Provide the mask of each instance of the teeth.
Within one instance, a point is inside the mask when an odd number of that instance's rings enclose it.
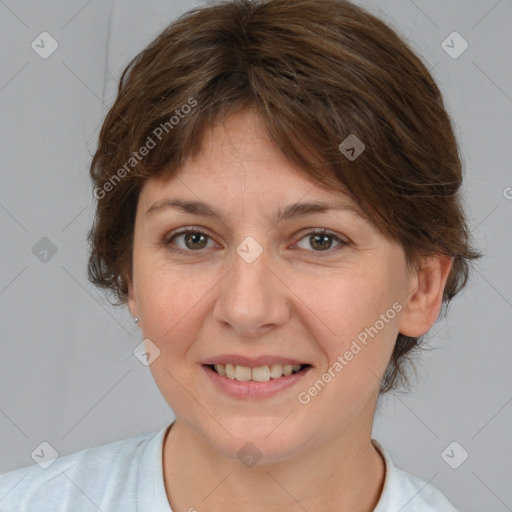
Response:
[[[270,377],[273,378],[278,378],[282,376],[283,370],[283,366],[278,364],[275,364],[270,366]]]
[[[283,365],[283,374],[286,376],[288,376],[292,374],[293,369],[293,365]],[[300,369],[300,366],[299,367]]]
[[[214,367],[215,371],[220,375],[233,380],[246,381],[253,380],[251,381],[263,382],[282,377],[283,375],[288,376],[301,369],[301,365],[284,365],[276,364],[257,367],[253,368],[229,364],[215,364]]]
[[[263,366],[259,367],[256,367],[252,369],[252,380],[256,381],[261,382],[269,381],[271,377],[271,372],[269,366]]]
[[[251,368],[249,367],[235,365],[234,379],[241,381],[247,381],[251,380]]]
[[[226,364],[225,367],[225,376],[231,379],[234,379],[235,377],[235,366],[232,364]],[[222,365],[217,365],[220,366],[224,366]]]

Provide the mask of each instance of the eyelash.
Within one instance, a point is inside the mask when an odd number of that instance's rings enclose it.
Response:
[[[179,236],[189,234],[197,234],[206,236],[211,241],[212,237],[202,230],[194,228],[184,228],[184,229],[171,233],[164,241],[164,245],[172,251],[176,253],[188,255],[195,253],[201,253],[205,249],[191,250],[187,250],[176,247],[172,242],[172,240]],[[333,248],[327,249],[323,251],[306,251],[315,254],[315,257],[322,257],[330,255],[335,251],[340,249],[349,244],[347,241],[343,240],[335,234],[323,228],[321,229],[314,229],[303,234],[296,244],[309,236],[316,235],[327,235],[336,241],[339,245]]]

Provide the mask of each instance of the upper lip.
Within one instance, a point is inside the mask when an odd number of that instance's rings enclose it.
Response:
[[[208,358],[201,363],[206,365],[221,364],[231,364],[241,366],[246,366],[251,368],[275,364],[288,365],[301,365],[310,364],[303,361],[292,358],[286,357],[267,355],[256,357],[250,357],[233,354],[224,354]]]

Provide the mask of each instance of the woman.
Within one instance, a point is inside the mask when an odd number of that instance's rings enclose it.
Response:
[[[387,451],[370,435],[378,397],[407,383],[407,361],[450,300],[466,283],[470,261],[479,255],[471,246],[459,195],[462,173],[456,140],[438,88],[423,64],[387,25],[345,0],[234,0],[190,12],[171,25],[129,64],[122,77],[118,96],[105,121],[91,167],[98,212],[91,233],[90,281],[114,293],[129,308],[145,340],[137,356],[149,365],[159,389],[177,417],[166,429],[62,457],[44,471],[36,465],[0,477],[1,510],[229,511],[234,510],[454,511],[454,507],[435,487],[395,467]]]

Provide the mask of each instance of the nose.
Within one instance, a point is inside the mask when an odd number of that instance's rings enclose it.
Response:
[[[265,251],[251,263],[247,261],[236,252],[234,256],[232,269],[220,283],[218,294],[214,309],[214,318],[226,327],[230,327],[238,335],[244,337],[259,337],[286,323],[290,316],[290,291],[277,276],[278,272]]]

